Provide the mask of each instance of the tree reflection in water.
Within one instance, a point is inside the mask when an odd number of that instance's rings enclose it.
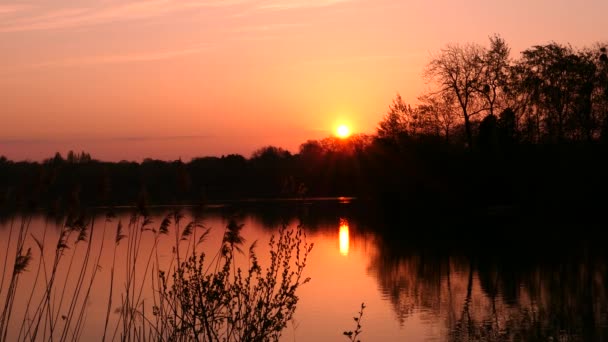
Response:
[[[337,227],[336,220],[348,217],[348,221],[339,221],[348,224],[350,253],[355,249],[357,237],[375,243],[377,248],[369,249],[369,273],[376,278],[383,295],[393,306],[398,321],[402,324],[414,313],[431,325],[440,322],[440,335],[443,340],[462,341],[539,340],[608,340],[608,254],[600,238],[593,242],[585,242],[585,234],[594,234],[593,229],[574,229],[567,227],[538,228],[534,221],[523,226],[506,223],[505,227],[491,227],[498,237],[487,232],[462,236],[463,229],[444,229],[412,227],[409,232],[399,228],[410,224],[401,218],[395,219],[383,211],[381,215],[372,216],[366,202],[344,205],[331,202],[301,207],[260,206],[244,212],[269,230],[286,222],[300,221],[311,235],[327,226],[342,245],[346,246],[346,229]],[[440,218],[428,226],[446,224],[447,219]],[[474,223],[475,227],[487,224],[481,219]],[[460,226],[452,221],[452,226]]]
[[[551,242],[549,247],[531,243],[524,245],[518,243],[490,249],[482,247],[485,243],[465,243],[461,246],[432,246],[422,243],[425,247],[412,243],[400,244],[393,239],[381,239],[377,254],[371,260],[369,270],[377,279],[385,297],[391,302],[398,320],[403,324],[413,313],[420,313],[424,320],[445,322],[443,334],[446,339],[454,341],[543,340],[604,340],[608,339],[607,256],[602,246],[586,243],[575,245],[568,243],[558,244]]]

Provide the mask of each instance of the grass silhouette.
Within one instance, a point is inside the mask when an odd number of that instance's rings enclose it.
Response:
[[[255,241],[243,254],[244,239],[241,235],[243,224],[230,220],[215,254],[207,256],[202,249],[210,230],[195,219],[184,224],[184,217],[179,210],[172,210],[157,226],[143,207],[132,214],[128,223],[116,222],[113,214],[106,215],[103,224],[84,215],[68,215],[63,221],[56,242],[48,239],[46,226],[40,238],[30,232],[31,214],[11,221],[7,249],[2,258],[3,273],[0,283],[0,339],[72,341],[82,339],[89,313],[89,301],[98,273],[104,265],[100,266],[106,232],[115,224],[112,250],[107,302],[103,323],[101,340],[212,341],[277,341],[296,310],[298,288],[309,281],[304,275],[307,257],[312,248],[301,228],[282,227],[269,241],[270,264],[264,267],[258,260]],[[172,252],[168,263],[161,261],[159,242],[164,239],[172,241]],[[34,282],[26,284],[19,282],[24,272],[34,272]],[[249,266],[242,268],[236,257],[242,254]],[[117,272],[124,272],[123,284],[117,282]],[[127,252],[123,255],[116,252],[121,243]],[[91,246],[101,237],[98,251]],[[25,301],[25,307],[14,306]],[[33,243],[38,250],[27,247]],[[147,239],[152,239],[152,244],[143,242]],[[52,261],[44,258],[53,254]],[[46,251],[52,245],[55,251]],[[15,317],[17,311],[24,317]]]

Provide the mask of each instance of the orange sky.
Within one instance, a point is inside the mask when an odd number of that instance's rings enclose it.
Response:
[[[494,2],[490,1],[288,0],[30,0],[2,0],[0,8],[0,154],[13,159],[40,159],[71,149],[89,151],[94,158],[106,160],[141,160],[145,157],[188,160],[194,156],[238,153],[249,156],[254,149],[270,144],[296,151],[302,141],[329,136],[340,121],[349,124],[354,132],[372,133],[397,91],[410,103],[427,87],[420,75],[431,54],[450,42],[476,42],[485,44],[489,35],[500,33],[512,47],[512,57],[531,45],[555,41],[580,47],[607,40],[608,1],[579,1],[551,0]]]

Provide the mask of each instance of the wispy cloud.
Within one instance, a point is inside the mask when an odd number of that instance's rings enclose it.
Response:
[[[7,4],[0,5],[0,14],[3,18],[0,28],[1,33],[73,28],[97,25],[113,22],[129,21],[157,17],[171,14],[182,11],[210,8],[226,8],[233,7],[238,8],[239,13],[253,13],[261,11],[276,11],[326,7],[357,0],[126,0],[118,1],[114,0],[92,3],[82,0],[78,6],[54,6],[50,5],[34,7],[22,5],[13,0]]]
[[[178,136],[127,136],[112,138],[102,139],[105,141],[109,140],[114,141],[153,141],[182,140],[189,140],[204,139],[215,138],[211,135],[180,135]]]
[[[30,6],[18,4],[0,4],[0,16],[18,13],[18,12],[26,10],[30,8]]]
[[[361,0],[264,0],[260,1],[250,1],[251,6],[248,7],[243,11],[233,14],[234,17],[241,17],[254,15],[261,12],[275,12],[284,11],[301,10],[321,8],[332,6],[345,3],[351,3]]]
[[[177,57],[194,54],[198,53],[206,49],[206,46],[197,46],[181,49],[160,51],[113,55],[96,56],[78,59],[60,61],[54,64],[69,66],[76,65],[112,64],[119,63],[162,60],[175,58]]]
[[[257,7],[263,10],[287,10],[309,8],[315,8],[331,6],[342,3],[351,2],[354,0],[277,0],[273,1],[269,1]]]
[[[236,27],[231,31],[236,32],[262,32],[277,31],[285,29],[305,27],[311,24],[299,23],[284,23],[282,24],[270,24],[258,25],[246,26]]]
[[[161,16],[181,11],[205,8],[232,6],[246,3],[246,0],[135,0],[116,2],[107,2],[102,5],[96,5],[62,8],[35,8],[28,12],[28,16],[19,16],[0,24],[0,33],[69,28],[102,24],[111,22],[136,20]],[[17,12],[16,5],[1,5],[0,10],[9,13]]]
[[[63,59],[32,64],[13,67],[12,69],[33,69],[49,67],[62,67],[85,66],[109,64],[114,64],[165,60],[199,53],[207,49],[208,45],[196,45],[185,48],[168,50],[155,51],[137,52],[111,55],[91,56],[77,58]]]
[[[215,138],[211,135],[182,135],[166,136],[157,135],[153,136],[128,136],[106,137],[100,137],[80,138],[76,137],[68,138],[0,138],[0,143],[7,145],[27,145],[38,144],[61,143],[71,143],[78,142],[76,143],[89,142],[102,142],[106,143],[117,142],[133,142],[156,141],[170,141],[191,140]]]

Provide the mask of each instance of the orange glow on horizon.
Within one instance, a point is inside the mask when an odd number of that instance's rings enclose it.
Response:
[[[340,218],[339,235],[339,246],[340,254],[347,256],[349,252],[349,228],[348,221],[345,219]]]
[[[141,161],[145,158],[169,160],[236,154],[247,156],[263,146],[277,146],[295,153],[303,142],[329,137],[346,142],[361,133],[373,134],[396,94],[400,94],[406,103],[417,106],[419,97],[437,86],[422,76],[432,56],[450,43],[489,45],[488,36],[495,33],[503,37],[511,49],[511,58],[519,58],[520,52],[536,45],[552,42],[583,48],[607,40],[603,30],[608,1],[594,1],[583,7],[568,1],[555,6],[554,1],[542,0],[517,4],[489,1],[467,5],[453,1],[442,2],[442,12],[454,15],[438,16],[433,2],[421,2],[414,5],[406,1],[303,0],[161,1],[124,0],[102,1],[40,1],[4,0],[0,3],[0,39],[4,52],[0,66],[0,99],[2,106],[0,133],[0,154],[12,160],[43,160],[71,150],[89,152],[94,159],[117,162],[121,160]],[[487,13],[496,14],[480,31],[479,20],[461,21],[461,17],[488,18]],[[417,13],[408,20],[402,20],[402,13]],[[523,11],[527,14],[526,20],[518,20]]]

